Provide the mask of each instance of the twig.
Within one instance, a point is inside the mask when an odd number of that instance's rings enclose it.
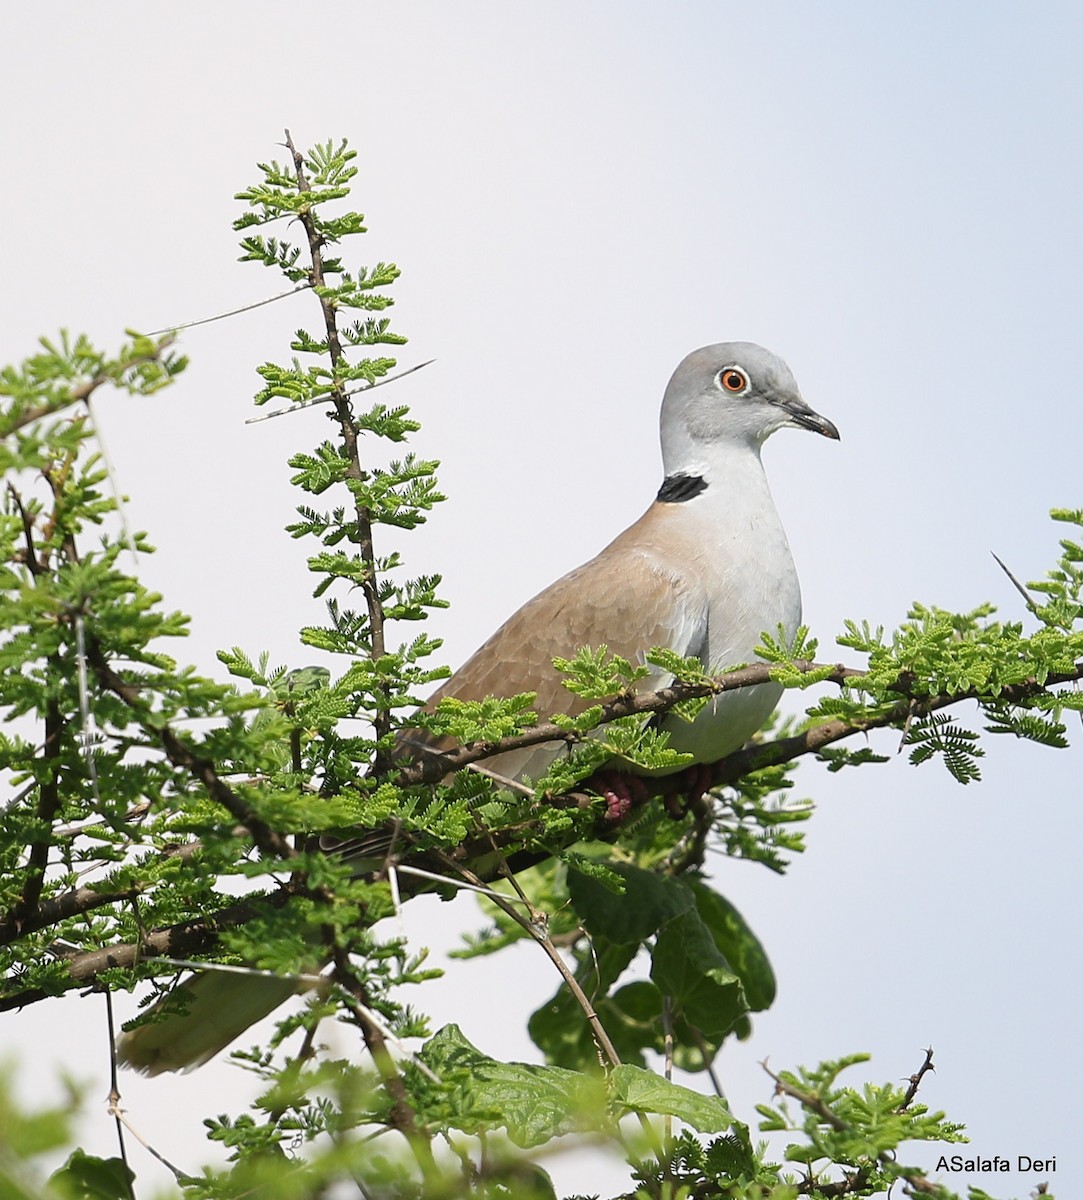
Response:
[[[140,960],[145,963],[153,962],[198,972],[225,973],[285,980],[306,985],[310,988],[321,988],[326,990],[329,981],[326,976],[316,973],[302,972],[292,973],[267,970],[232,964],[193,960],[164,955],[145,956]]]
[[[845,1131],[848,1127],[844,1121],[826,1105],[822,1098],[814,1093],[805,1091],[792,1084],[788,1083],[770,1069],[766,1060],[759,1064],[774,1082],[776,1094],[788,1095],[837,1131]]]
[[[467,764],[467,769],[491,780],[503,788],[527,797],[534,798],[535,790],[514,779],[485,767],[478,762]]]
[[[22,501],[21,495],[9,480],[7,486],[9,494],[18,510],[23,528],[25,544],[24,561],[32,576],[37,577],[46,571],[47,567],[45,563],[38,559],[35,549],[32,520]]]
[[[926,1058],[916,1073],[912,1074],[909,1078],[909,1084],[903,1100],[898,1109],[900,1112],[906,1109],[914,1099],[920,1086],[922,1080],[926,1073],[935,1071],[933,1060],[933,1049],[930,1045],[924,1052]]]
[[[851,735],[901,724],[916,703],[918,713],[925,714],[971,699],[984,699],[978,688],[914,698],[906,696],[906,682],[901,680],[889,690],[897,690],[905,697],[889,709],[849,722],[836,718],[791,737],[760,743],[733,753],[711,765],[711,787],[729,783],[746,773],[812,753]],[[549,742],[573,742],[589,735],[573,733],[552,722],[543,722],[519,733],[488,743],[477,743],[444,751],[427,749],[422,760],[400,770],[396,781],[403,786],[434,782],[463,767],[509,751]],[[622,695],[600,706],[599,726],[624,716],[666,711],[680,701],[714,695],[760,685],[771,680],[772,664],[762,663],[723,673],[705,682],[687,683],[677,682],[653,692]],[[1083,679],[1083,660],[1071,672],[1049,674],[1041,685],[1034,678],[1003,687],[995,699],[1009,704],[1022,702],[1048,691],[1048,687]],[[868,672],[835,663],[825,681],[841,685]],[[804,675],[830,665],[801,660],[792,665]]]
[[[34,910],[20,917],[12,911],[0,917],[0,945],[5,945],[28,933],[34,932],[71,917],[88,913],[104,906],[132,900],[138,896],[139,888],[134,885],[112,892],[92,887],[76,888],[38,902]],[[199,842],[191,842],[162,851],[161,858],[179,857],[186,860],[203,848]]]
[[[99,374],[71,388],[68,392],[42,404],[24,409],[16,415],[12,413],[5,415],[9,418],[0,428],[0,436],[8,436],[31,424],[57,413],[75,403],[88,400],[98,388],[115,381],[115,375],[122,375],[133,367],[159,360],[162,351],[168,348],[173,342],[173,338],[166,338],[157,345],[151,353],[133,355],[122,363],[116,364],[117,371]]]
[[[111,1105],[109,1111],[109,1115],[114,1117],[143,1147],[150,1154],[167,1168],[173,1175],[177,1182],[183,1185],[189,1180],[190,1176],[175,1165],[150,1144],[139,1132],[126,1117],[123,1110]]]
[[[531,915],[529,919],[520,914],[508,898],[496,892],[487,891],[489,899],[536,941],[550,959],[586,1016],[596,1042],[612,1066],[620,1066],[621,1060],[593,1007],[574,975],[548,937],[546,918],[527,901]],[[472,871],[437,851],[437,857],[441,859],[449,870],[461,876],[471,887],[479,890],[483,889],[483,883]]]
[[[720,1099],[727,1100],[721,1080],[716,1071],[710,1054],[708,1045],[699,1030],[693,1027],[690,1032],[701,1054],[705,1070],[716,1094]]]
[[[404,785],[435,782],[451,772],[465,766],[506,752],[549,742],[573,743],[586,738],[589,734],[570,731],[554,722],[544,721],[521,732],[487,743],[476,743],[444,751],[426,749],[419,762],[401,770],[397,781]],[[702,698],[761,685],[771,681],[772,664],[760,663],[723,673],[701,682],[676,682],[652,692],[622,694],[599,706],[599,726],[621,717],[666,711],[682,700]],[[840,684],[867,672],[837,664],[825,681]],[[799,659],[794,665],[802,673],[823,670],[825,665]]]
[[[107,986],[104,990],[110,1058],[110,1091],[108,1097],[108,1112],[115,1120],[121,1160],[125,1168],[130,1171],[124,1136],[124,1127],[119,1106],[121,1097],[118,1080],[118,1068],[116,1050],[116,1040],[111,988]],[[134,1193],[129,1181],[127,1189],[130,1200],[134,1200]]]
[[[446,886],[450,885],[459,889],[472,891],[483,895],[490,899],[501,899],[508,903],[508,898],[479,882],[475,883],[467,882],[466,878],[457,880],[432,872],[402,864],[398,864],[395,869],[400,873],[431,880]]]
[[[760,1065],[774,1082],[776,1093],[790,1096],[836,1131],[845,1133],[851,1129],[817,1094],[806,1091],[784,1080],[768,1068],[767,1062],[763,1061]],[[826,1197],[842,1197],[865,1188],[868,1168],[859,1167],[856,1172],[837,1183],[818,1183],[813,1176],[802,1183],[800,1190],[807,1193],[815,1188],[817,1194]],[[904,1180],[909,1187],[921,1193],[938,1194],[938,1190],[923,1173],[899,1166],[888,1151],[882,1151],[870,1157],[883,1169]],[[910,1078],[912,1089],[899,1111],[906,1107],[916,1092],[918,1083],[925,1072],[931,1069],[931,1049],[926,1052],[926,1062],[916,1075]]]
[[[113,968],[133,968],[148,956],[186,957],[211,950],[223,930],[244,924],[256,917],[285,904],[302,890],[285,887],[275,892],[254,898],[247,897],[203,917],[181,921],[171,926],[141,933],[140,941],[69,954],[58,947],[53,951],[65,959],[69,978],[74,986],[84,986],[94,982],[103,971]],[[13,1010],[55,996],[55,992],[36,987],[0,997],[0,1012]]]
[[[516,892],[520,902],[526,906],[530,915],[529,920],[516,910],[508,897],[496,892],[490,892],[491,901],[525,931],[542,949],[553,964],[587,1019],[597,1047],[613,1067],[621,1066],[621,1060],[590,1000],[556,948],[548,932],[548,916],[536,908],[524,892],[490,833],[489,840],[499,858],[500,872]],[[663,1163],[664,1154],[648,1118],[643,1113],[637,1113],[638,1120],[659,1162],[669,1174]],[[441,855],[449,869],[454,870],[476,888],[482,882],[466,868]]]
[[[36,815],[41,826],[46,830],[51,828],[53,821],[60,809],[59,772],[61,742],[66,725],[55,695],[48,703],[45,718],[45,737],[44,756],[48,768],[46,776],[40,783]],[[16,930],[21,932],[27,929],[31,915],[37,909],[44,883],[52,841],[47,833],[42,833],[30,843],[27,865],[27,875],[21,894],[6,918]],[[54,671],[58,668],[55,658],[50,658],[50,664]]]

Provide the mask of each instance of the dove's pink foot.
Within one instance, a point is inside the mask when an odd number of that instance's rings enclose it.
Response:
[[[594,773],[587,782],[592,789],[597,791],[606,801],[605,820],[616,823],[623,821],[632,809],[645,803],[650,794],[646,782],[640,777],[611,770],[601,770]]]

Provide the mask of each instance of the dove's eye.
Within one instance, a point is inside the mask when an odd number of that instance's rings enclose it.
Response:
[[[724,390],[732,394],[739,394],[747,390],[749,386],[749,380],[746,374],[738,368],[733,366],[722,369],[717,378],[718,385]]]

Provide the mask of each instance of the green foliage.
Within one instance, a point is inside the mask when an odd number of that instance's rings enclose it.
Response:
[[[748,1035],[747,1013],[768,1007],[775,993],[774,977],[762,946],[735,908],[700,880],[681,880],[609,859],[601,860],[606,870],[573,870],[564,877],[565,897],[551,880],[546,901],[556,904],[567,899],[590,938],[575,950],[576,974],[624,1061],[646,1066],[645,1051],[663,1052],[665,1033],[663,1014],[670,1025],[675,1063],[689,1072],[705,1069],[728,1034]],[[530,1034],[551,1062],[586,1071],[598,1069],[595,1044],[572,995],[562,988],[530,1018]],[[650,982],[635,979],[617,986],[643,946],[651,953]],[[592,860],[582,859],[576,865],[586,869]]]
[[[63,1167],[51,1176],[49,1182],[58,1195],[73,1200],[127,1200],[132,1194],[132,1187],[135,1177],[130,1168],[119,1158],[101,1159],[76,1150],[71,1155]]]
[[[952,718],[941,717],[936,710],[967,701],[975,702],[990,732],[1006,733],[1056,749],[1067,745],[1066,730],[1059,717],[1064,709],[1083,709],[1083,695],[1069,686],[1079,678],[1083,646],[1083,579],[1078,543],[1062,538],[1060,560],[1044,580],[1029,584],[1027,604],[1039,627],[1027,634],[1022,623],[993,620],[994,608],[987,604],[961,614],[915,602],[905,623],[888,638],[883,628],[848,619],[838,644],[867,655],[867,668],[844,679],[838,695],[825,697],[807,711],[810,723],[835,720],[850,730],[895,724],[903,729],[915,765],[938,756],[958,782],[968,783],[981,778],[976,760],[983,756],[979,735]],[[820,750],[833,769],[874,760],[871,754]],[[1083,517],[1078,511],[1054,510],[1054,519],[1080,525]],[[1046,604],[1039,604],[1028,595],[1037,592],[1051,597]]]
[[[690,720],[720,687],[699,660],[645,647],[643,666],[596,647],[573,647],[555,664],[584,708],[575,715],[535,712],[533,694],[418,706],[423,689],[449,673],[417,623],[445,604],[436,573],[408,573],[401,544],[441,502],[433,460],[384,454],[419,428],[406,406],[364,402],[397,363],[374,348],[403,345],[388,316],[396,265],[346,266],[364,217],[341,207],[356,174],[352,149],[330,142],[260,167],[260,180],[239,194],[242,260],[265,265],[310,294],[316,328],[294,332],[287,362],[261,364],[255,403],[324,404],[331,434],[288,460],[300,501],[289,534],[304,545],[320,619],[299,631],[309,663],[272,665],[268,655],[237,645],[218,654],[232,684],[195,672],[166,652],[188,625],[127,568],[126,550],[152,553],[144,535],[125,533],[95,440],[97,391],[111,387],[148,398],[184,371],[171,339],[134,335],[112,356],[66,333],[0,374],[0,450],[7,484],[0,512],[0,776],[9,788],[0,833],[0,1002],[8,1009],[72,990],[135,987],[176,973],[175,953],[287,975],[325,971],[303,1010],[283,1018],[269,1044],[235,1052],[234,1061],[263,1084],[251,1110],[208,1119],[208,1137],[229,1148],[229,1166],[181,1179],[185,1197],[311,1198],[344,1185],[387,1196],[553,1197],[547,1174],[525,1153],[586,1137],[622,1152],[642,1195],[766,1199],[871,1195],[895,1181],[949,1197],[901,1161],[905,1142],[958,1139],[960,1128],[890,1087],[843,1088],[837,1078],[857,1057],[777,1077],[779,1102],[761,1108],[762,1131],[789,1137],[784,1164],[774,1163],[723,1099],[678,1085],[660,1069],[662,1058],[702,1079],[727,1038],[749,1036],[751,1015],[771,1006],[777,981],[753,927],[702,872],[709,850],[784,871],[812,805],[791,799],[795,754],[813,750],[834,770],[886,758],[832,743],[882,727],[904,732],[914,764],[938,757],[962,783],[977,780],[982,737],[942,710],[975,703],[989,731],[1062,748],[1083,650],[1083,546],[1065,537],[1056,567],[1027,593],[1032,628],[994,621],[988,605],[960,615],[917,603],[896,632],[849,621],[839,644],[865,658],[859,669],[812,663],[817,644],[803,627],[792,640],[766,633],[750,676],[800,689],[831,682],[799,728],[782,725],[727,761],[741,764],[710,791],[648,714],[623,715],[653,680],[667,680],[667,710]],[[499,1062],[450,1026],[435,1032],[408,1001],[434,974],[419,951],[380,924],[415,893],[465,884],[493,886],[481,903],[492,925],[468,941],[463,957],[491,954],[527,936],[563,953],[570,975],[529,1021],[544,1064]],[[70,1106],[35,1114],[0,1088],[0,1190],[6,1196],[131,1200],[132,1182],[125,1164],[75,1151],[47,1183],[36,1159],[68,1143]],[[486,777],[485,762],[552,718],[569,748],[533,786]],[[616,770],[637,772],[639,795],[619,822],[600,798]],[[349,1062],[318,1050],[318,1022],[336,1017],[357,1037]],[[140,1018],[153,1024],[185,1006],[183,991]],[[1083,527],[1083,512],[1056,510],[1056,521]],[[438,753],[457,747],[456,771]]]
[[[602,645],[594,649],[587,647],[580,648],[572,659],[558,658],[553,659],[554,666],[568,675],[563,685],[570,691],[586,699],[605,699],[627,692],[634,683],[646,677],[650,670],[644,666],[634,666],[619,655],[609,655],[607,646]]]
[[[0,1194],[7,1200],[131,1200],[132,1173],[121,1160],[93,1157],[76,1148],[65,1164],[44,1181],[43,1162],[70,1144],[72,1121],[80,1105],[79,1095],[70,1088],[65,1103],[51,1108],[31,1109],[15,1092],[13,1071],[6,1067],[0,1075]]]
[[[771,1105],[760,1105],[761,1131],[787,1133],[802,1138],[787,1145],[785,1159],[798,1165],[817,1182],[809,1195],[831,1194],[832,1182],[826,1171],[842,1167],[850,1181],[849,1195],[872,1196],[897,1183],[919,1181],[924,1192],[927,1182],[921,1169],[905,1165],[898,1153],[906,1142],[965,1142],[962,1126],[916,1102],[899,1086],[866,1084],[860,1089],[839,1086],[838,1077],[848,1068],[867,1061],[867,1055],[852,1055],[838,1061],[824,1063],[811,1070],[785,1071],[776,1076],[777,1090],[783,1099]],[[941,1188],[939,1194],[946,1199],[951,1193]],[[797,1101],[796,1113],[789,1100]]]
[[[771,678],[786,687],[808,688],[831,677],[834,668],[830,664],[807,670],[799,670],[798,662],[814,660],[818,644],[806,626],[800,626],[791,641],[787,640],[784,627],[779,625],[777,640],[765,631],[762,635],[762,641],[756,652],[759,657],[772,664]]]
[[[491,698],[481,701],[465,701],[450,697],[442,697],[427,722],[429,729],[436,733],[451,737],[462,744],[489,743],[533,727],[537,719],[532,706],[535,698],[532,692],[505,699]]]
[[[906,735],[906,742],[914,746],[909,757],[914,766],[924,762],[939,754],[951,774],[961,783],[965,784],[982,778],[976,760],[984,755],[984,750],[978,745],[979,735],[957,725],[948,717],[934,713],[910,729]]]

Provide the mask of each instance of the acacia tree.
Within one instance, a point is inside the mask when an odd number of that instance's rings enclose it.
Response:
[[[383,470],[370,465],[366,439],[405,443],[418,426],[406,409],[367,397],[397,366],[380,348],[402,344],[386,314],[397,267],[348,268],[339,252],[365,230],[359,213],[339,210],[355,171],[346,143],[298,152],[287,136],[288,161],[261,165],[261,181],[240,194],[243,259],[268,266],[311,294],[316,332],[297,331],[289,365],[263,364],[256,404],[324,405],[330,436],[289,461],[304,499],[289,532],[306,547],[324,617],[300,634],[329,666],[274,666],[252,647],[220,652],[231,684],[179,666],[165,650],[186,626],[126,568],[126,550],[151,548],[123,528],[96,443],[91,396],[109,385],[146,396],[183,373],[174,337],[135,336],[112,357],[66,335],[0,376],[4,471],[0,769],[8,789],[0,841],[1,1010],[17,1009],[72,990],[165,989],[187,963],[264,971],[300,983],[323,970],[302,1011],[285,1016],[268,1044],[235,1052],[267,1085],[249,1113],[209,1121],[211,1136],[231,1146],[231,1166],[177,1178],[185,1197],[460,1194],[553,1196],[537,1152],[578,1133],[619,1143],[630,1166],[623,1193],[784,1199],[876,1195],[891,1185],[947,1200],[952,1194],[906,1162],[911,1142],[960,1140],[962,1128],[918,1100],[931,1053],[905,1086],[850,1082],[862,1054],[773,1077],[774,1096],[754,1114],[733,1113],[713,1084],[710,1064],[726,1039],[748,1035],[750,1014],[770,1006],[776,988],[766,952],[744,919],[702,872],[709,847],[780,873],[800,846],[807,809],[785,801],[795,763],[812,753],[836,770],[877,757],[847,740],[879,726],[901,730],[915,763],[937,756],[962,783],[976,777],[981,740],[953,712],[975,707],[989,730],[1063,746],[1062,710],[1083,707],[1081,693],[1057,687],[1083,677],[1083,548],[1068,538],[1048,578],[1023,589],[1037,631],[994,620],[987,604],[965,614],[918,606],[894,633],[849,623],[839,640],[854,662],[819,664],[806,630],[790,645],[765,633],[761,662],[716,676],[660,647],[646,654],[675,678],[657,693],[636,689],[646,670],[593,647],[568,647],[567,685],[591,703],[574,719],[534,712],[530,695],[420,709],[419,692],[446,674],[419,623],[441,600],[437,575],[407,575],[401,549],[440,497],[432,463],[407,454]],[[373,928],[421,890],[480,889],[493,924],[468,950],[487,955],[523,937],[536,940],[554,963],[554,995],[541,1001],[528,1027],[548,1066],[497,1061],[451,1026],[433,1031],[403,995],[431,975],[416,949]],[[645,718],[665,710],[692,715],[715,694],[768,681],[821,689],[805,718],[714,764],[707,793]],[[63,1113],[26,1114],[8,1098],[0,1170],[5,1196],[134,1197],[138,1189],[125,1155],[99,1160],[77,1151],[46,1185],[35,1176],[34,1151],[64,1140]],[[614,758],[671,773],[646,779],[649,798],[618,824],[591,790],[591,773]],[[569,750],[530,788],[491,778],[484,761],[511,748],[560,738]],[[320,1052],[317,1024],[334,1017],[356,1030],[356,1052],[344,1061]],[[410,727],[452,738],[452,749],[416,760],[401,752]],[[780,1163],[757,1144],[749,1119],[790,1139]],[[700,1092],[672,1082],[673,1065],[707,1081]],[[652,965],[645,979],[629,969],[644,948]],[[1057,511],[1055,519],[1083,527],[1083,512]]]

